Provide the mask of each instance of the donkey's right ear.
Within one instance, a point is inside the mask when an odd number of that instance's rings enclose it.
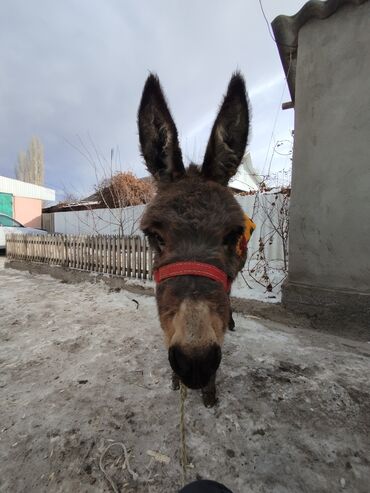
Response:
[[[173,181],[185,174],[185,169],[183,164],[181,151],[179,146],[177,130],[169,110],[157,76],[152,73],[148,78],[145,84],[138,113],[138,124],[141,152],[145,161],[149,172],[153,175],[156,180],[167,182]]]
[[[247,142],[249,129],[249,107],[244,80],[241,74],[237,72],[231,78],[226,95],[224,99],[215,122],[212,129],[210,138],[207,146],[202,169],[202,174],[208,179],[213,180],[225,186],[227,185],[231,177],[236,173],[244,154]]]

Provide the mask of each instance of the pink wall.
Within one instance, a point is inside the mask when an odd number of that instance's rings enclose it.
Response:
[[[43,200],[38,199],[19,197],[14,196],[13,201],[14,219],[15,219],[25,226],[37,228],[41,228],[42,201]]]

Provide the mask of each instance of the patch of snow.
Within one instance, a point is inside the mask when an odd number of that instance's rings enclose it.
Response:
[[[114,446],[104,461],[104,466],[122,490],[157,493],[179,491],[180,473],[179,393],[170,389],[171,372],[153,297],[124,291],[112,291],[103,282],[72,284],[63,283],[48,276],[2,269],[0,257],[0,359],[2,408],[0,437],[1,479],[2,491],[31,491],[73,491],[106,492],[109,487],[99,467],[99,459],[110,444],[121,441],[129,450],[131,467],[139,474],[138,482],[132,482],[119,451]],[[368,479],[370,392],[368,373],[369,349],[364,345],[350,344],[337,337],[235,314],[236,331],[226,333],[222,362],[217,374],[218,404],[212,409],[205,409],[198,391],[189,391],[185,404],[185,423],[188,457],[193,466],[187,470],[187,482],[202,477],[220,481],[236,493],[319,491],[367,491]]]

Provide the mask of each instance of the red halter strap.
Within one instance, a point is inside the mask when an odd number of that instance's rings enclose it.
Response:
[[[178,262],[166,265],[157,269],[154,273],[154,278],[156,283],[159,283],[168,278],[186,275],[192,275],[204,277],[211,279],[222,284],[226,292],[229,293],[231,288],[231,281],[221,269],[209,264],[198,262],[185,261],[183,262]]]

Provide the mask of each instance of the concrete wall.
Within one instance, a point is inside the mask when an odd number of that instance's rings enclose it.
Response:
[[[14,196],[13,199],[13,217],[18,221],[25,226],[35,228],[41,228],[42,201],[40,199],[36,199],[24,197],[18,197]]]
[[[370,1],[360,6],[346,5],[326,20],[312,19],[301,28],[299,35],[296,82],[295,119],[295,136],[291,202],[290,207],[289,276],[283,292],[283,303],[293,308],[311,309],[317,305],[332,306],[343,314],[347,311],[359,315],[369,314],[370,310],[370,87]]]

